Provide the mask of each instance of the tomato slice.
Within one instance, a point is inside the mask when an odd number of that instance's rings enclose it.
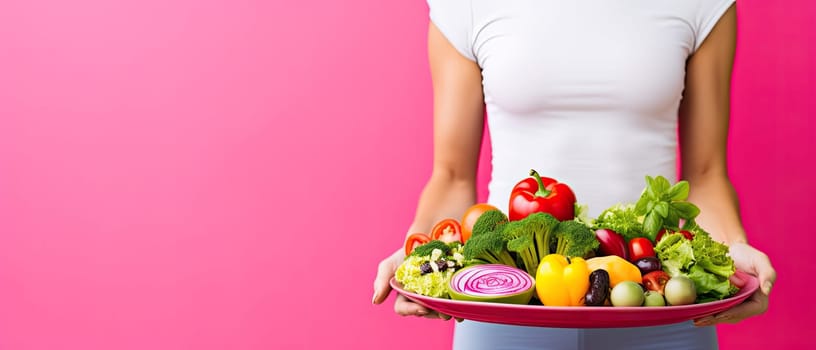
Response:
[[[436,224],[433,228],[430,236],[432,240],[440,240],[447,243],[458,241],[463,243],[461,230],[461,226],[457,220],[453,219],[444,219]]]
[[[642,281],[643,286],[648,290],[652,291],[656,291],[662,294],[664,293],[665,286],[668,281],[671,277],[665,272],[661,270],[657,270],[648,273],[643,276]]]
[[[411,254],[412,251],[417,247],[431,241],[431,238],[427,235],[423,233],[415,233],[410,235],[406,238],[405,245],[405,253],[406,257]]]
[[[636,262],[642,258],[649,257],[656,257],[653,245],[649,239],[641,237],[631,239],[629,242],[629,258],[631,262]]]
[[[466,243],[472,234],[472,230],[473,226],[478,219],[484,212],[492,210],[499,210],[496,207],[489,204],[483,203],[475,204],[466,210],[461,221],[462,243]]]

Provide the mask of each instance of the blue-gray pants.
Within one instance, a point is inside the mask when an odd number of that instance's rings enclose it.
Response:
[[[512,326],[470,321],[464,321],[456,325],[453,344],[454,350],[521,350],[544,349],[569,350],[619,349],[636,350],[640,349],[683,350],[705,350],[718,349],[716,328],[712,326],[706,327],[695,327],[692,322],[687,322],[663,326],[628,328],[569,329]]]

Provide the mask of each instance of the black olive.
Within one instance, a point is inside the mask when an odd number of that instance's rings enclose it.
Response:
[[[640,270],[642,275],[646,274],[653,271],[661,270],[662,268],[660,260],[655,257],[646,257],[636,260],[635,264]]]
[[[603,306],[609,294],[610,286],[610,278],[608,272],[602,269],[599,269],[592,272],[589,277],[590,285],[589,289],[585,297],[585,304],[588,306]]]

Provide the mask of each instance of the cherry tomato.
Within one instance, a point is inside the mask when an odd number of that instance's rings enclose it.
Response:
[[[462,242],[461,226],[457,220],[453,219],[444,219],[436,224],[432,229],[430,236],[432,240],[440,240],[446,243],[455,242],[455,241]]]
[[[472,234],[472,230],[473,226],[478,219],[484,212],[492,210],[498,210],[498,208],[489,204],[483,203],[479,203],[472,206],[466,210],[461,221],[461,226],[462,242],[465,243],[470,238]]]
[[[629,242],[628,248],[629,256],[629,260],[634,263],[643,258],[650,257],[655,257],[655,253],[653,245],[649,239],[641,237],[631,239]]]
[[[417,247],[423,244],[430,242],[431,238],[427,235],[423,233],[415,233],[410,235],[406,238],[405,245],[405,253],[406,257]]]
[[[658,233],[656,237],[655,242],[659,242],[663,235],[667,233],[671,234],[678,233],[683,234],[683,236],[687,239],[692,240],[693,238],[693,234],[689,231],[685,230],[677,231],[669,231],[665,229],[661,229]]]
[[[660,270],[650,272],[643,276],[642,283],[646,290],[656,291],[663,294],[665,289],[666,284],[671,278],[667,273],[661,270]]]

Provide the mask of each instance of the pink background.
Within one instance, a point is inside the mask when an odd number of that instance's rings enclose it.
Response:
[[[452,324],[395,316],[390,305],[370,305],[375,263],[399,246],[431,164],[431,94],[425,47],[427,5],[422,1],[195,1],[7,0],[0,2],[0,349],[321,349],[325,348],[390,349],[442,348],[449,345]],[[807,0],[774,1],[740,1],[739,48],[735,71],[730,166],[752,242],[772,256],[780,274],[768,314],[739,324],[719,327],[723,349],[801,348],[815,345],[810,329],[816,309],[810,287],[816,268],[812,261],[813,171],[816,58],[816,4]],[[483,191],[489,168],[480,172]]]

